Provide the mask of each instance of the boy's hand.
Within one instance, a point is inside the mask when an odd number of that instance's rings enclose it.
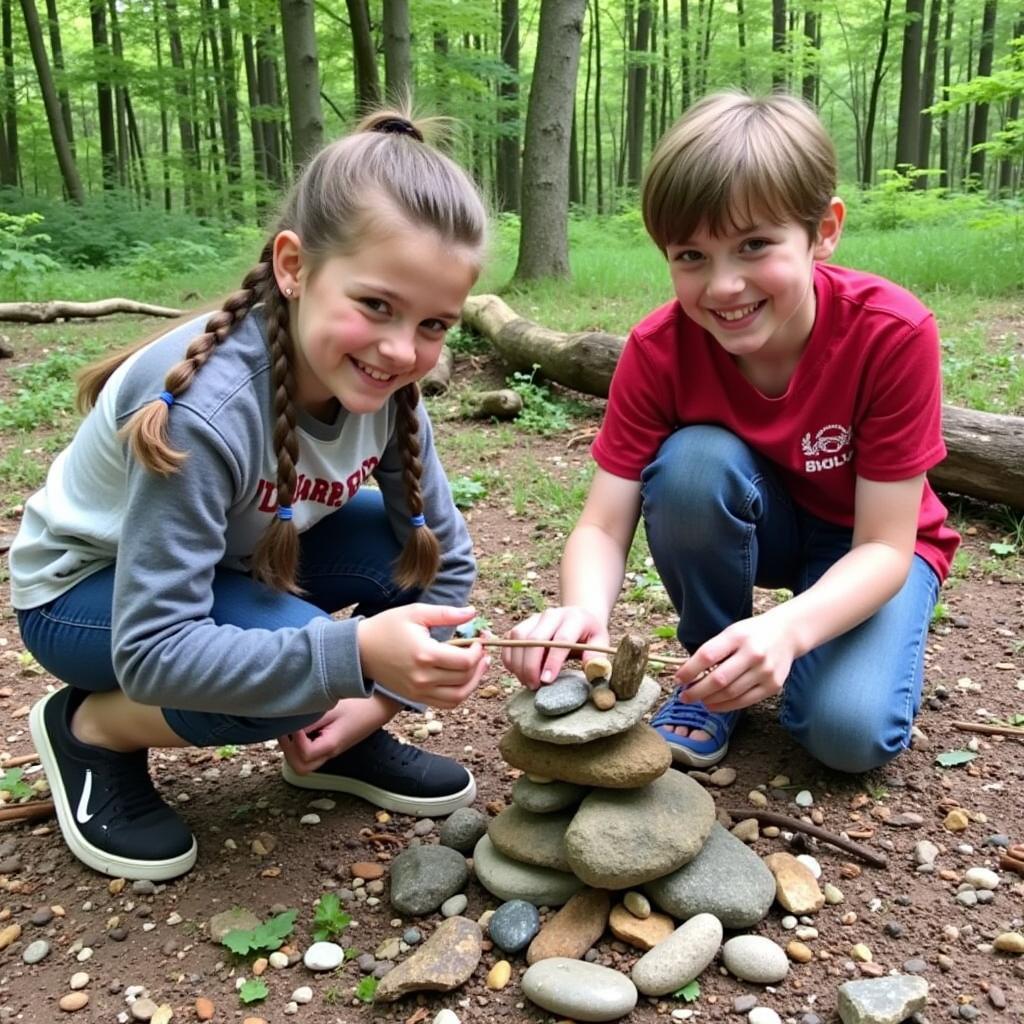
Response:
[[[454,708],[476,688],[491,663],[481,644],[476,643],[466,649],[436,642],[429,634],[430,627],[457,625],[471,620],[476,613],[472,607],[458,608],[417,603],[391,609],[360,621],[358,629],[358,646],[363,673],[403,698],[445,709]]]
[[[609,646],[608,630],[593,614],[577,605],[549,608],[528,618],[509,631],[507,635],[511,639],[592,643],[598,646]],[[567,649],[534,647],[502,649],[502,662],[529,689],[534,690],[553,681],[560,671],[565,661],[573,652]],[[584,653],[584,662],[593,655]]]
[[[703,702],[710,711],[723,712],[745,708],[781,691],[796,655],[795,644],[771,613],[765,613],[733,624],[700,647],[675,674],[675,679],[686,688],[681,698],[687,703]]]

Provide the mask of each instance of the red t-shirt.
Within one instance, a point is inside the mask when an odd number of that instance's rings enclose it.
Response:
[[[708,422],[728,429],[772,463],[795,502],[820,519],[853,528],[856,476],[875,481],[897,481],[913,477],[938,464],[947,454],[941,431],[941,383],[938,334],[933,316],[913,295],[883,278],[820,262],[815,266],[816,312],[812,333],[784,394],[771,398],[756,390],[714,338],[688,318],[675,300],[648,315],[631,333],[613,376],[606,415],[591,452],[600,467],[613,475],[637,481],[668,435],[685,425]],[[945,523],[946,510],[926,480],[919,514],[916,550],[944,581],[960,539]]]

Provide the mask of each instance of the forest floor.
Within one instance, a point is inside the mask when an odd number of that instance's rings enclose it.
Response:
[[[702,974],[698,1000],[642,1000],[626,1020],[634,1024],[691,1016],[694,1021],[738,1020],[734,1001],[748,994],[797,1023],[809,1013],[835,1021],[838,985],[863,973],[849,951],[863,943],[882,970],[900,972],[913,959],[931,986],[926,1018],[1024,1022],[1024,959],[992,950],[995,935],[1022,928],[1024,879],[1005,871],[990,903],[967,908],[954,898],[964,872],[972,866],[996,867],[999,837],[1024,842],[1024,747],[1020,741],[958,732],[952,721],[1011,720],[1024,713],[1024,558],[999,556],[1009,525],[981,505],[955,502],[955,519],[965,543],[928,641],[925,697],[918,724],[925,737],[886,768],[858,778],[827,773],[789,740],[767,702],[744,715],[725,763],[738,772],[734,784],[713,794],[720,805],[744,805],[747,793],[782,773],[791,784],[769,790],[769,809],[799,816],[794,794],[809,789],[825,829],[858,831],[866,845],[888,856],[887,867],[872,867],[822,842],[805,845],[846,899],[815,914],[814,958],[769,990],[728,977],[715,963]],[[395,1005],[365,1006],[354,994],[362,975],[355,958],[325,977],[298,965],[262,974],[268,996],[247,1007],[241,1003],[236,980],[251,977],[253,957],[239,958],[207,937],[212,915],[242,906],[263,920],[287,908],[299,911],[289,945],[301,951],[311,942],[314,901],[331,890],[348,895],[353,862],[388,862],[411,840],[436,841],[437,829],[413,831],[414,819],[382,815],[358,800],[342,797],[313,826],[299,823],[317,794],[291,788],[279,777],[281,754],[272,744],[258,748],[153,752],[150,767],[165,798],[179,809],[199,841],[199,861],[183,879],[137,891],[83,867],[66,849],[53,820],[0,825],[0,944],[0,1021],[128,1020],[131,986],[144,986],[154,1004],[172,1007],[175,1020],[195,1020],[198,997],[214,1003],[217,1021],[429,1022],[441,1007],[451,1007],[463,1024],[539,1022],[552,1019],[523,998],[519,983],[525,959],[512,956],[512,981],[500,992],[485,987],[485,976],[502,954],[488,949],[472,979],[456,992],[407,997]],[[546,436],[457,419],[458,394],[434,401],[436,429],[447,468],[465,505],[481,568],[473,603],[499,633],[557,593],[557,557],[584,489],[588,454],[580,435],[596,424],[601,402],[583,402],[566,428]],[[436,713],[444,728],[424,741],[427,748],[459,758],[477,774],[477,807],[493,814],[506,804],[516,772],[501,762],[496,743],[508,724],[503,704],[516,685],[496,661],[479,691],[455,711]],[[0,760],[29,753],[28,710],[56,681],[25,660],[15,618],[6,603],[0,613]],[[664,595],[640,560],[627,582],[611,631],[647,633],[673,623]],[[428,935],[441,916],[399,921],[385,894],[378,907],[354,900],[342,944],[366,954],[413,925]],[[458,360],[458,389],[497,379],[497,370],[480,355]],[[57,1007],[78,972],[87,974],[88,1005],[66,1015]],[[917,872],[912,850],[924,838],[940,848],[935,874]],[[606,939],[598,947],[600,961],[627,969],[638,954]],[[472,879],[466,914],[474,918],[500,903]],[[753,931],[787,944],[777,904]],[[941,767],[936,756],[972,745],[977,757],[958,767]],[[20,363],[32,358],[27,330],[7,330]],[[285,1007],[299,986],[311,986],[312,1001],[285,1017]],[[13,535],[24,492],[7,498],[11,512],[0,532]],[[753,847],[761,855],[792,847],[784,838],[759,838]],[[955,834],[943,824],[954,807],[965,809],[970,824]],[[39,938],[50,947],[42,961],[27,965],[22,954]],[[407,739],[424,717],[404,713],[393,725]],[[921,816],[920,825],[899,828],[890,820],[906,811]],[[68,339],[88,334],[89,325],[65,326]],[[11,456],[12,441],[0,441],[0,457]],[[760,607],[780,596],[759,592]]]

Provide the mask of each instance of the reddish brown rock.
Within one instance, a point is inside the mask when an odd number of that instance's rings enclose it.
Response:
[[[631,914],[623,905],[617,905],[612,909],[609,920],[609,928],[617,939],[646,952],[671,935],[677,929],[673,919],[667,915],[654,911],[646,919],[640,919]]]
[[[532,965],[540,960],[557,957],[580,959],[600,938],[608,922],[610,902],[609,893],[604,890],[586,888],[571,897],[562,909],[546,922],[529,946],[526,956],[527,963]]]
[[[811,914],[820,910],[824,904],[825,898],[813,874],[791,854],[783,852],[776,852],[764,858],[765,863],[771,871],[776,880],[776,900],[787,910],[796,915]]]

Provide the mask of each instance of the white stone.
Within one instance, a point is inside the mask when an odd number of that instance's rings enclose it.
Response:
[[[70,988],[73,990],[78,990],[84,988],[89,984],[90,976],[85,972],[77,972],[70,978]]]
[[[306,951],[303,961],[308,969],[316,971],[330,971],[340,966],[344,961],[344,950],[335,943],[320,941],[312,944]]]
[[[818,861],[813,857],[807,854],[800,854],[796,856],[796,860],[808,868],[815,879],[819,879],[822,874],[822,869]]]
[[[786,930],[791,930],[797,927],[798,921],[796,917],[792,915],[786,915],[781,920],[781,927]]]
[[[982,867],[972,867],[965,872],[964,880],[972,885],[977,889],[988,890],[994,890],[1000,883],[999,875],[995,872],[989,869]]]
[[[288,967],[289,959],[287,955],[278,950],[269,954],[269,963],[271,967],[278,970]]]
[[[311,1002],[313,998],[313,992],[311,987],[307,986],[301,986],[292,992],[291,1000],[299,1004],[307,1004]]]
[[[728,940],[722,948],[722,960],[727,969],[734,975],[742,980],[760,984],[774,984],[784,979],[789,971],[789,960],[784,950],[770,939],[757,935],[740,935]]]
[[[459,1019],[453,1011],[447,1008],[442,1008],[433,1019],[432,1024],[460,1024]]]
[[[316,825],[321,823],[321,819],[319,815],[314,813],[309,813],[302,816],[299,821],[299,825]]]
[[[799,807],[808,808],[812,806],[814,802],[814,798],[810,791],[806,790],[802,790],[795,796],[795,802]]]
[[[747,1017],[749,1024],[781,1024],[780,1016],[775,1011],[770,1008],[762,1006],[755,1006],[749,1013]]]

